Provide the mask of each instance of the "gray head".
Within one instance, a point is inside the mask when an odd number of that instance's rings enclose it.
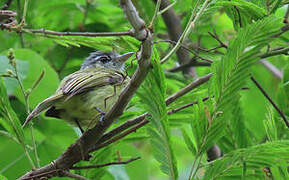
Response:
[[[89,57],[83,62],[81,66],[81,70],[83,69],[95,67],[101,67],[113,69],[117,71],[123,72],[124,68],[124,62],[135,53],[133,52],[131,52],[120,55],[119,54],[115,52],[111,52],[105,53],[100,51],[96,51],[96,52],[91,53]]]

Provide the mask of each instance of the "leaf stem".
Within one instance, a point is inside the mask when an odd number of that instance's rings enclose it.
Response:
[[[16,63],[14,67],[15,73],[15,77],[20,87],[22,93],[24,97],[25,104],[26,110],[26,112],[29,116],[30,111],[29,100],[29,96],[31,92],[26,92],[22,82],[19,75],[17,65]],[[30,132],[32,140],[32,145],[34,150],[34,154],[36,161],[37,168],[38,167],[40,167],[40,162],[36,146],[36,143],[33,128],[33,123],[31,123],[30,128]],[[33,89],[35,88],[42,78],[43,76],[43,72],[38,79],[34,84],[32,88]],[[30,157],[28,152],[27,151],[25,144],[23,142],[23,146],[24,148],[25,154],[29,156],[29,160],[32,161],[32,159]],[[33,168],[35,168],[34,162],[33,164]]]
[[[253,82],[258,88],[266,98],[272,105],[282,118],[284,122],[287,127],[288,129],[289,127],[289,123],[285,115],[279,107],[278,107],[267,93],[257,81],[252,75],[250,78]]]
[[[167,55],[160,61],[164,62],[168,60],[172,54],[178,50],[182,43],[186,38],[194,27],[196,23],[196,21],[200,18],[202,14],[205,10],[211,0],[206,0],[203,4],[200,10],[197,14],[196,13],[196,10],[200,1],[198,0],[198,1],[190,17],[186,27],[184,31],[179,39],[176,44],[171,51],[167,53]],[[195,14],[197,15],[195,17]]]

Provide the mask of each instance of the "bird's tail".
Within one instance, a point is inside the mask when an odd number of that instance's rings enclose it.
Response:
[[[59,95],[55,95],[50,97],[46,99],[42,102],[38,104],[34,110],[27,116],[26,120],[22,126],[24,128],[31,120],[33,118],[37,116],[43,111],[50,107],[58,100],[62,97],[64,96],[61,94],[57,94]]]

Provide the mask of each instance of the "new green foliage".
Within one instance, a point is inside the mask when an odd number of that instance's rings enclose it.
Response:
[[[148,131],[151,137],[151,144],[153,148],[153,152],[154,156],[161,165],[161,170],[165,173],[169,175],[171,179],[178,179],[178,174],[176,160],[174,156],[173,150],[170,138],[170,129],[168,124],[168,120],[165,100],[166,86],[166,82],[164,74],[162,69],[160,65],[158,53],[156,49],[154,49],[154,55],[153,53],[152,63],[153,67],[147,76],[138,94],[141,100],[144,104],[144,108],[151,114],[150,120],[151,124],[148,128]]]
[[[223,128],[229,119],[234,117],[233,113],[235,112],[236,105],[240,98],[239,92],[245,85],[250,73],[249,69],[259,59],[258,55],[263,47],[273,40],[271,37],[274,33],[279,33],[281,25],[280,19],[273,17],[268,17],[244,28],[240,29],[235,39],[229,43],[228,49],[221,61],[214,63],[213,68],[214,76],[211,84],[214,89],[214,96],[216,105],[212,119],[212,125],[209,129],[205,139],[207,142],[203,144],[205,149],[217,141],[219,136],[214,136],[217,134],[222,133]]]
[[[11,137],[15,136],[18,141],[23,143],[25,138],[24,137],[23,128],[22,130],[21,124],[16,114],[12,108],[9,101],[5,86],[2,78],[0,78],[0,113],[3,118],[0,118],[0,124],[4,127],[6,131],[8,131],[10,137]]]
[[[242,162],[246,162],[246,174],[248,177],[253,176],[260,178],[265,175],[262,172],[264,168],[280,166],[286,167],[289,165],[288,161],[289,161],[288,151],[289,152],[289,140],[283,141],[278,141],[270,142],[254,146],[244,149],[240,149],[230,152],[220,159],[214,161],[207,166],[206,167],[206,171],[204,179],[209,180],[218,179],[222,179],[222,177],[231,176],[235,176],[240,177],[244,163]]]

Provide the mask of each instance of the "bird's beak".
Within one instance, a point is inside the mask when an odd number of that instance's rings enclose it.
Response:
[[[135,55],[135,52],[130,52],[117,56],[117,60],[123,62],[124,62],[130,58],[134,53]]]

